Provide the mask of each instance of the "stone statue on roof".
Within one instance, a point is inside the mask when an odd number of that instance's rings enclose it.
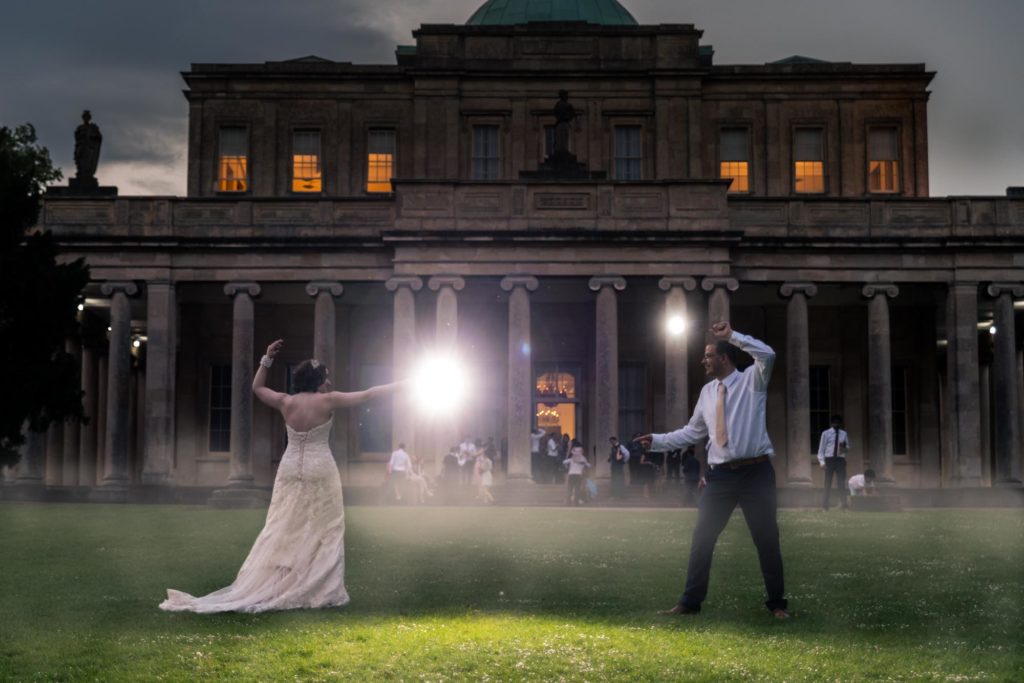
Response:
[[[85,110],[82,115],[83,123],[76,128],[75,135],[74,159],[77,171],[75,176],[79,179],[91,179],[95,177],[102,141],[102,136],[98,126],[91,122],[91,114],[89,110]]]
[[[568,90],[559,90],[559,99],[554,108],[554,113],[556,120],[554,136],[554,143],[553,156],[559,156],[563,153],[569,153],[569,144],[571,132],[571,122],[577,117],[578,113],[568,99]]]

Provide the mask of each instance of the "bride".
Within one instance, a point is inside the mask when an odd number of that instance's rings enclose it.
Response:
[[[159,605],[162,610],[204,613],[233,611],[244,612],[341,606],[350,602],[344,583],[344,516],[341,481],[329,444],[334,409],[358,404],[391,393],[404,382],[398,382],[351,393],[331,391],[327,367],[315,360],[304,361],[294,370],[293,381],[297,394],[291,395],[274,391],[265,386],[267,370],[284,344],[281,339],[269,345],[252,383],[253,393],[265,404],[281,412],[287,427],[288,443],[278,468],[265,524],[232,584],[200,598],[168,588],[168,598]]]

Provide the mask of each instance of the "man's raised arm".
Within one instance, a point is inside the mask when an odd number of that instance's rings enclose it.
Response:
[[[765,343],[751,336],[737,332],[734,329],[728,341],[753,357],[758,380],[755,384],[755,388],[762,391],[766,389],[771,376],[776,356],[775,351]]]

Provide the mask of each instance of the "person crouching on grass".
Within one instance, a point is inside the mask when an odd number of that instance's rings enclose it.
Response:
[[[563,466],[568,466],[567,505],[576,504],[582,504],[584,500],[583,480],[585,471],[591,466],[585,456],[582,445],[578,440],[573,439],[571,443],[570,456],[563,461]]]

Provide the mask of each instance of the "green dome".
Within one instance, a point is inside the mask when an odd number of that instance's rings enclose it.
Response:
[[[637,25],[637,21],[617,0],[488,0],[467,20],[467,25],[507,25],[524,24],[530,22],[584,22],[601,25]]]

